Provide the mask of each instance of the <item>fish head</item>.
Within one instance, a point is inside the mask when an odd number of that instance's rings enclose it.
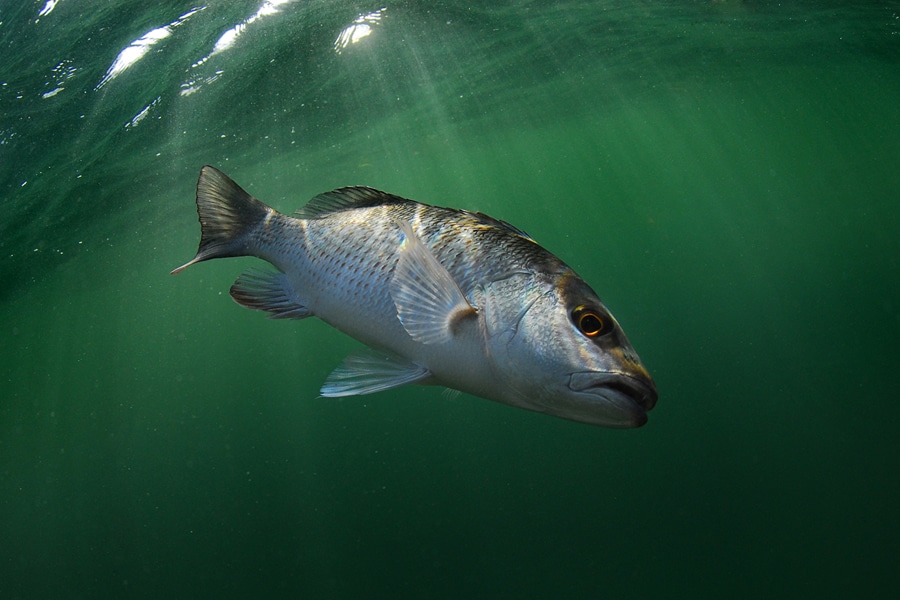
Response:
[[[648,412],[655,406],[658,396],[655,384],[618,323],[593,290],[570,269],[537,286],[532,280],[519,296],[525,304],[512,323],[508,319],[505,327],[496,327],[507,334],[492,337],[494,362],[506,387],[507,403],[575,421],[612,428],[634,428],[646,424]]]

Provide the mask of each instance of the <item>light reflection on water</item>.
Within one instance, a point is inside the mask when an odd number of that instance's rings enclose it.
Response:
[[[192,16],[205,9],[205,7],[193,9],[167,25],[152,30],[135,40],[120,52],[108,69],[106,74],[96,87],[98,90],[142,59],[155,45],[171,36],[176,28],[184,24]]]
[[[95,89],[99,90],[143,59],[153,50],[162,50],[161,43],[173,36],[178,28],[184,24],[195,15],[207,9],[209,6],[197,6],[166,25],[152,29],[121,50]],[[245,36],[252,26],[264,19],[279,14],[288,5],[296,2],[296,0],[265,0],[254,13],[226,30],[220,35],[209,53],[191,63],[190,68],[195,69],[202,66],[212,58],[235,47],[241,38]],[[215,82],[223,73],[223,69],[217,69],[214,74],[190,78],[181,84],[180,95],[185,96],[195,93],[203,86]],[[140,114],[128,124],[133,127],[142,119],[137,118]],[[48,97],[62,90],[54,90]]]
[[[249,26],[261,19],[265,17],[280,13],[280,8],[297,0],[266,0],[253,15],[244,20],[222,34],[215,44],[211,54],[194,64],[196,66],[201,64],[213,56],[231,48],[235,45],[239,37],[243,35]]]
[[[351,45],[357,43],[372,34],[375,28],[381,21],[387,8],[384,7],[380,9],[366,14],[362,14],[350,25],[343,30],[334,42],[334,49],[339,54]]]
[[[47,0],[47,1],[43,8],[38,12],[38,17],[42,17],[48,15],[53,11],[57,4],[58,4],[59,0]]]

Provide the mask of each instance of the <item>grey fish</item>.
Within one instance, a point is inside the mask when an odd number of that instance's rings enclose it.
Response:
[[[236,280],[229,293],[244,307],[266,311],[275,319],[299,319],[315,316],[369,347],[351,355],[327,377],[319,393],[326,398],[367,394],[410,384],[437,384],[509,405],[594,425],[622,428],[643,426],[658,397],[656,386],[622,330],[595,292],[569,267],[519,229],[484,214],[427,205],[366,187],[346,187],[317,196],[292,216],[284,215],[249,195],[221,171],[206,165],[201,171],[197,187],[197,205],[202,232],[197,256],[171,273],[178,273],[193,264],[214,258],[254,256],[273,264],[277,271],[251,269]]]

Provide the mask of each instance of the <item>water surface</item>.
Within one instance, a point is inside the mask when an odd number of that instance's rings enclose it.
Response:
[[[898,584],[897,365],[900,154],[900,7],[896,4],[733,2],[505,2],[486,8],[454,3],[238,1],[93,4],[50,0],[0,9],[0,540],[0,595],[11,598],[129,596],[449,597],[889,597]],[[423,386],[342,400],[316,398],[320,383],[356,344],[318,321],[272,322],[231,302],[227,287],[254,259],[207,262],[172,278],[167,272],[192,256],[200,235],[192,195],[201,165],[216,164],[255,195],[286,212],[334,186],[364,184],[430,203],[480,210],[521,227],[575,268],[611,307],[658,383],[661,398],[646,427],[626,432],[593,428]]]

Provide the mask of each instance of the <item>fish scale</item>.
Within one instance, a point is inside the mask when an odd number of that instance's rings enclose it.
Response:
[[[272,318],[300,319],[315,316],[366,345],[352,354],[327,377],[319,392],[327,397],[367,394],[416,383],[441,385],[509,405],[593,425],[623,428],[643,426],[658,397],[656,386],[623,331],[593,290],[567,265],[516,227],[481,213],[431,206],[365,187],[342,188],[319,195],[292,216],[281,214],[248,194],[221,171],[209,166],[202,168],[196,192],[202,240],[195,257],[172,273],[209,259],[251,255],[271,263],[278,271],[252,270],[238,277],[230,292],[242,306],[268,312]]]

